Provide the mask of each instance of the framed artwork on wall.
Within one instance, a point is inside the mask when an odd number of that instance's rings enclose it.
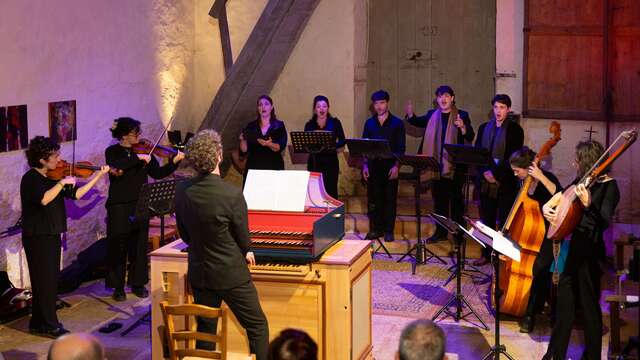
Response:
[[[28,136],[27,113],[27,105],[17,105],[17,106],[0,107],[0,152],[19,150],[28,147]]]
[[[48,104],[49,112],[49,135],[51,139],[59,143],[68,141],[77,140],[76,113],[76,100],[70,100],[68,101],[52,102]]]

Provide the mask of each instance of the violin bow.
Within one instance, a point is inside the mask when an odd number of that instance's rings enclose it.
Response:
[[[174,116],[172,116],[170,120],[164,128],[164,129],[157,139],[150,151],[148,155],[152,155],[154,153],[153,152],[158,145],[162,138],[168,130],[168,129],[171,125],[175,119],[175,113]]]

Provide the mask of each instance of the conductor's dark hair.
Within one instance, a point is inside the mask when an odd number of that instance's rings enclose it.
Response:
[[[41,136],[36,136],[31,140],[27,149],[25,153],[29,166],[35,168],[41,168],[44,166],[40,163],[40,159],[46,160],[53,154],[60,149],[60,145],[53,140],[47,137]]]
[[[444,359],[446,343],[445,335],[442,329],[436,324],[429,320],[415,320],[405,327],[401,334],[398,352],[400,360],[440,360]]]
[[[317,360],[317,345],[307,333],[301,330],[291,329],[285,329],[270,343],[268,353],[268,360]]]
[[[217,167],[221,158],[223,148],[220,135],[214,130],[210,129],[206,129],[200,131],[189,140],[185,148],[185,157],[189,164],[200,174],[207,174],[213,172]]]
[[[602,144],[596,141],[592,140],[578,142],[576,146],[576,160],[578,167],[578,176],[583,177],[596,162],[604,153],[605,149]],[[608,173],[610,169],[608,168],[603,171],[602,175]]]
[[[518,150],[511,155],[509,159],[510,165],[520,168],[525,169],[529,167],[532,163],[536,156],[536,152],[532,150],[528,147],[525,146],[519,150]]]
[[[116,119],[115,119],[113,124],[110,130],[113,138],[120,140],[125,136],[134,131],[138,133],[140,132],[140,123],[141,122],[129,117],[121,117]]]
[[[259,104],[261,100],[267,100],[272,106],[270,117],[271,115],[270,120],[275,120],[277,119],[275,111],[275,107],[273,107],[273,101],[271,97],[267,95],[263,95],[259,96],[256,102],[256,105],[260,105]],[[260,114],[258,111],[257,115],[257,119],[256,120],[260,121]]]
[[[491,104],[494,106],[496,102],[506,105],[509,109],[511,107],[512,103],[511,98],[506,94],[496,94],[492,100]]]

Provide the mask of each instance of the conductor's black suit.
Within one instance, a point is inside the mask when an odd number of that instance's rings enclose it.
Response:
[[[188,254],[188,272],[195,303],[218,308],[223,300],[227,304],[247,332],[251,352],[256,355],[257,360],[266,360],[269,340],[267,320],[261,308],[256,290],[250,276],[245,257],[250,245],[247,216],[247,205],[240,189],[223,181],[218,175],[208,173],[177,184],[175,199],[177,225],[183,241],[189,245]],[[217,323],[210,319],[198,319],[198,331],[215,333]],[[203,348],[210,344],[197,344]]]

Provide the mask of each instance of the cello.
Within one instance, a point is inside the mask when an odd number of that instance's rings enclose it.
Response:
[[[636,141],[638,134],[637,129],[631,130],[623,131],[595,163],[591,168],[577,184],[571,186],[564,191],[556,208],[556,220],[550,226],[547,234],[548,238],[556,241],[560,241],[570,234],[575,228],[580,220],[584,209],[575,192],[576,185],[583,184],[588,189],[595,183],[600,174],[610,167],[615,160],[621,155]],[[607,157],[608,154],[619,141],[624,138],[624,142],[612,155]]]
[[[502,263],[500,270],[500,288],[503,292],[500,302],[500,312],[520,317],[523,315],[527,306],[533,278],[533,265],[542,245],[546,233],[545,222],[538,202],[529,196],[529,192],[534,180],[532,176],[528,175],[523,182],[515,201],[503,226],[502,233],[507,234],[521,247],[521,261],[517,262],[508,259]],[[554,135],[543,145],[533,161],[537,166],[544,157],[549,155],[551,150],[561,139],[561,131],[559,123],[553,120],[548,131]]]

